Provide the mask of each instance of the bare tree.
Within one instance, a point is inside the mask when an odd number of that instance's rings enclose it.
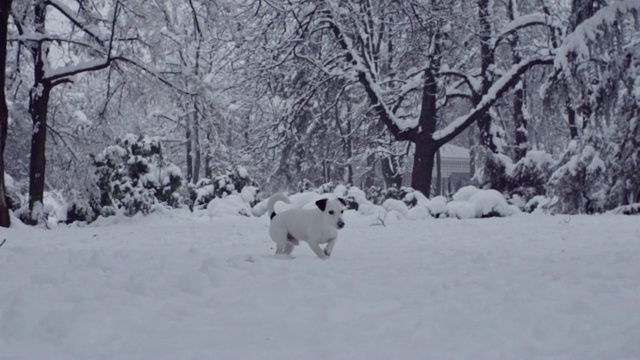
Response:
[[[5,87],[6,69],[7,49],[8,27],[8,21],[12,0],[4,0],[0,6],[0,227],[10,227],[10,219],[8,205],[6,202],[6,190],[4,177],[5,171],[5,167],[4,156],[7,138],[8,128],[8,110],[5,98]]]

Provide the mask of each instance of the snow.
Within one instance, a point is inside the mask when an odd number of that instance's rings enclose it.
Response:
[[[637,217],[617,215],[585,216],[557,216],[523,215],[511,218],[404,220],[371,227],[375,219],[349,210],[345,215],[346,226],[329,261],[320,260],[303,244],[295,250],[293,260],[276,259],[267,233],[269,217],[212,218],[193,216],[187,212],[167,211],[146,216],[107,218],[85,227],[66,226],[49,230],[21,227],[0,230],[7,241],[0,251],[0,358],[13,359],[299,359],[640,359],[640,314],[638,310],[640,266],[640,228]]]

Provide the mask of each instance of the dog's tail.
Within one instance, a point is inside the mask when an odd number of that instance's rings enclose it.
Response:
[[[274,208],[275,203],[279,201],[282,201],[288,204],[291,204],[291,200],[283,193],[278,193],[273,195],[268,199],[267,206],[267,211],[271,219],[273,219],[276,215]]]

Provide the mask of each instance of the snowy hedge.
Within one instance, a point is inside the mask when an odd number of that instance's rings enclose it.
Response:
[[[178,206],[181,198],[177,192],[182,183],[183,178],[179,167],[163,159],[161,142],[159,138],[129,134],[116,141],[116,145],[107,147],[99,154],[93,157],[93,162],[96,169],[97,183],[100,190],[100,203],[103,215],[109,215],[115,212],[115,209],[123,209],[126,215],[132,215],[139,212],[148,213],[156,203],[174,207]]]
[[[212,179],[204,178],[199,180],[195,185],[191,184],[189,190],[192,208],[199,209],[209,204],[212,200],[224,198],[231,195],[238,195],[246,203],[250,206],[254,206],[259,200],[257,196],[260,190],[257,183],[249,175],[247,169],[241,166],[236,166],[235,168],[228,170],[226,174],[216,176]]]

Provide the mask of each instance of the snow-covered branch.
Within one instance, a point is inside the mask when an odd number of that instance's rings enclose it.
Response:
[[[457,136],[472,124],[494,104],[504,93],[517,84],[523,74],[532,67],[538,65],[549,65],[553,64],[553,57],[544,57],[540,58],[534,58],[525,60],[513,66],[493,84],[483,96],[481,100],[470,112],[463,116],[457,118],[443,129],[434,132],[433,139],[441,144],[445,144]]]
[[[640,0],[619,0],[608,5],[596,12],[593,16],[579,24],[574,31],[567,36],[557,50],[554,65],[556,69],[566,73],[570,71],[570,66],[569,62],[570,53],[574,57],[573,61],[583,61],[588,60],[590,56],[589,43],[597,40],[600,34],[600,25],[613,26],[617,19],[618,14],[622,14],[640,11]]]
[[[452,76],[456,77],[461,78],[463,82],[467,85],[471,92],[475,96],[481,89],[481,84],[466,74],[458,71],[450,70],[444,70],[439,72],[439,75],[444,76]]]
[[[512,33],[521,29],[526,28],[532,26],[553,26],[552,22],[550,17],[542,13],[534,13],[521,16],[511,21],[504,26],[497,35],[494,40],[492,47],[495,49],[504,40]]]
[[[47,0],[46,4],[51,6],[58,10],[62,14],[70,21],[76,26],[81,29],[92,38],[101,43],[109,40],[109,37],[104,37],[85,26],[81,20],[75,16],[72,10],[65,4],[57,0]]]

